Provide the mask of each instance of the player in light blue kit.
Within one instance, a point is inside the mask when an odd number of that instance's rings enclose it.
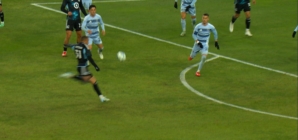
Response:
[[[298,25],[297,25],[293,32],[292,37],[294,38],[298,29]]]
[[[85,8],[85,9],[87,12],[90,6],[91,4],[92,6],[92,0],[82,0],[82,3]]]
[[[91,51],[92,47],[92,43],[96,44],[98,47],[98,51],[100,59],[102,59],[104,58],[102,52],[104,47],[103,46],[102,41],[99,34],[100,30],[99,29],[99,24],[100,24],[102,31],[102,35],[105,35],[105,28],[104,23],[100,15],[98,14],[96,14],[96,6],[94,5],[90,5],[89,9],[89,13],[84,19],[84,20],[82,24],[82,29],[86,32],[84,33],[88,36],[89,40],[88,46]]]
[[[195,5],[197,0],[181,0],[181,18],[182,34],[181,32],[180,36],[185,36],[186,32],[186,23],[185,19],[186,17],[186,13],[189,13],[191,16],[192,21],[192,25],[195,26],[196,24],[196,7]],[[177,0],[175,0],[174,6],[177,10],[178,7],[177,4]]]
[[[199,76],[201,75],[200,72],[206,59],[208,52],[208,48],[209,48],[208,44],[210,36],[210,30],[214,35],[215,42],[215,46],[218,50],[219,49],[218,40],[218,36],[217,32],[215,28],[212,24],[208,23],[209,19],[209,14],[205,13],[204,13],[202,17],[202,23],[200,23],[196,25],[192,36],[195,41],[195,42],[190,55],[188,59],[191,60],[195,57],[198,52],[201,52],[202,55],[201,60],[199,64],[198,71],[197,69],[196,76],[200,77]]]

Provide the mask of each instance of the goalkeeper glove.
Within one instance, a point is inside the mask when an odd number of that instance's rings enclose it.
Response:
[[[215,42],[215,46],[219,51],[219,45],[217,41]]]
[[[188,12],[191,7],[191,5],[190,5],[186,7],[185,12]]]
[[[174,8],[176,8],[177,10],[178,6],[176,1],[174,4]]]
[[[296,31],[294,31],[292,35],[293,39],[295,37],[296,33]]]
[[[4,22],[1,22],[0,25],[0,27],[4,27]]]
[[[203,48],[203,44],[201,42],[197,41],[196,40],[197,45],[201,48]]]

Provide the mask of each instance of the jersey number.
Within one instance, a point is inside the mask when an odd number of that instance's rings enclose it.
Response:
[[[82,57],[82,55],[81,50],[75,50],[76,56],[76,58],[81,59]]]

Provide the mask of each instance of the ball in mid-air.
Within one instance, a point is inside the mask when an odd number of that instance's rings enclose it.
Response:
[[[126,59],[126,55],[123,51],[119,51],[117,54],[118,59],[121,61],[125,61]]]

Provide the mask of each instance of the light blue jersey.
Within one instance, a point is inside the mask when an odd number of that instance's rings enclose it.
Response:
[[[191,56],[193,59],[199,51],[202,54],[208,54],[208,50],[209,46],[208,44],[210,36],[210,32],[212,32],[214,34],[214,38],[217,42],[218,37],[217,32],[215,28],[212,24],[208,23],[206,24],[208,25],[202,25],[204,24],[200,23],[196,25],[192,36],[195,41],[194,44],[190,57]],[[199,47],[196,41],[198,41],[202,43],[203,47],[202,49],[200,46]]]
[[[214,26],[212,24],[208,23],[206,24],[208,25],[203,25],[203,23],[198,23],[200,24],[196,25],[192,36],[195,41],[197,40],[201,42],[202,43],[207,43],[207,45],[210,37],[210,30],[214,35],[214,39],[216,40],[218,39],[218,35],[216,30]]]
[[[99,24],[101,25],[101,29],[104,30],[105,30],[104,23],[100,15],[96,14],[93,18],[89,13],[84,19],[83,23],[82,24],[82,28],[85,32],[87,37],[88,36],[90,38],[94,38],[99,37]],[[91,30],[92,33],[90,34],[89,35],[88,30]]]

